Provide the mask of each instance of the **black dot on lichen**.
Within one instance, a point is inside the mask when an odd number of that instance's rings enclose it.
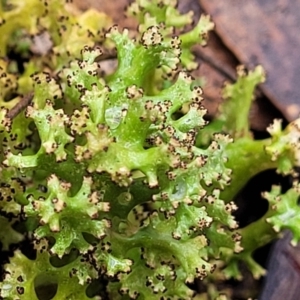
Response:
[[[16,291],[17,289],[18,294],[23,295],[24,293],[24,288],[22,287],[16,287]]]

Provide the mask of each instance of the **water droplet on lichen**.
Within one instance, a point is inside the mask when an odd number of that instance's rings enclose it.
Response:
[[[121,123],[124,116],[123,110],[127,108],[125,107],[114,107],[107,109],[105,113],[105,118],[106,122],[111,129],[116,129]]]
[[[179,178],[176,182],[174,187],[172,195],[170,196],[170,200],[173,201],[177,201],[182,200],[185,196],[187,192],[187,188],[186,184],[182,178]]]

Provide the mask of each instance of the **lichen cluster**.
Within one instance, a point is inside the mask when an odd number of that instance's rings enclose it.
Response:
[[[35,255],[34,260],[19,248],[4,266],[3,279],[0,285],[0,294],[3,299],[44,299],[40,292],[52,288],[54,299],[97,299],[101,296],[112,299],[192,299],[194,292],[188,285],[197,279],[209,282],[222,275],[239,277],[237,263],[244,260],[257,277],[263,272],[251,257],[254,248],[246,228],[240,230],[232,214],[237,208],[233,201],[235,195],[250,177],[262,170],[274,167],[285,173],[291,172],[293,167],[299,164],[298,147],[299,130],[296,122],[283,132],[278,121],[269,130],[273,137],[263,141],[254,141],[249,133],[246,110],[238,112],[238,105],[243,100],[247,109],[250,105],[255,87],[264,77],[261,67],[248,74],[240,72],[238,82],[225,88],[226,98],[231,98],[223,107],[215,121],[208,125],[204,117],[206,110],[202,105],[202,90],[187,72],[196,67],[191,49],[194,44],[205,44],[208,32],[214,27],[208,16],[202,16],[195,28],[183,33],[174,34],[192,22],[192,13],[180,14],[175,7],[176,1],[136,1],[127,8],[127,14],[135,17],[139,23],[138,32],[133,32],[113,26],[107,16],[91,9],[80,15],[70,4],[58,1],[9,1],[0,3],[0,102],[1,175],[0,184],[0,239],[3,251],[26,240],[31,242]],[[278,189],[265,196],[271,203],[270,210],[264,218],[278,230],[289,227],[294,233],[294,242],[299,241],[295,215],[288,224],[284,220],[286,210],[299,211],[296,202],[300,190],[296,187],[285,195],[290,206],[281,205]],[[115,69],[105,72],[102,66],[107,60],[106,53],[114,54],[117,62]],[[256,153],[255,160],[268,160],[265,164],[249,168],[255,161],[242,159],[254,149]],[[5,56],[14,50],[22,61],[22,71],[15,60]],[[270,225],[265,230],[271,231],[270,238],[277,237]],[[234,144],[232,137],[240,138]]]

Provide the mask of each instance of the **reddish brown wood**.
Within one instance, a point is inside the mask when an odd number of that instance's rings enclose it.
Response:
[[[251,68],[258,64],[262,64],[267,72],[267,82],[261,86],[263,91],[274,104],[281,110],[288,120],[292,120],[299,116],[300,109],[300,90],[299,86],[300,78],[300,58],[299,54],[300,44],[300,37],[299,33],[300,23],[300,1],[288,0],[253,0],[249,1],[237,0],[228,0],[224,1],[216,0],[199,0],[200,4],[207,13],[211,15],[216,24],[216,30],[224,42],[240,61]]]

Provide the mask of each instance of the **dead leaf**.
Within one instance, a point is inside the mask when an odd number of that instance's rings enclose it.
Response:
[[[216,25],[216,30],[226,45],[236,56],[239,60],[249,68],[253,68],[255,65],[262,64],[267,72],[267,82],[260,87],[264,93],[285,116],[290,121],[298,117],[300,110],[300,91],[299,87],[300,73],[300,58],[298,52],[300,48],[300,37],[298,32],[300,27],[300,1],[286,0],[254,0],[250,1],[234,0],[221,1],[217,0],[199,0],[201,6],[207,13],[211,15]]]

